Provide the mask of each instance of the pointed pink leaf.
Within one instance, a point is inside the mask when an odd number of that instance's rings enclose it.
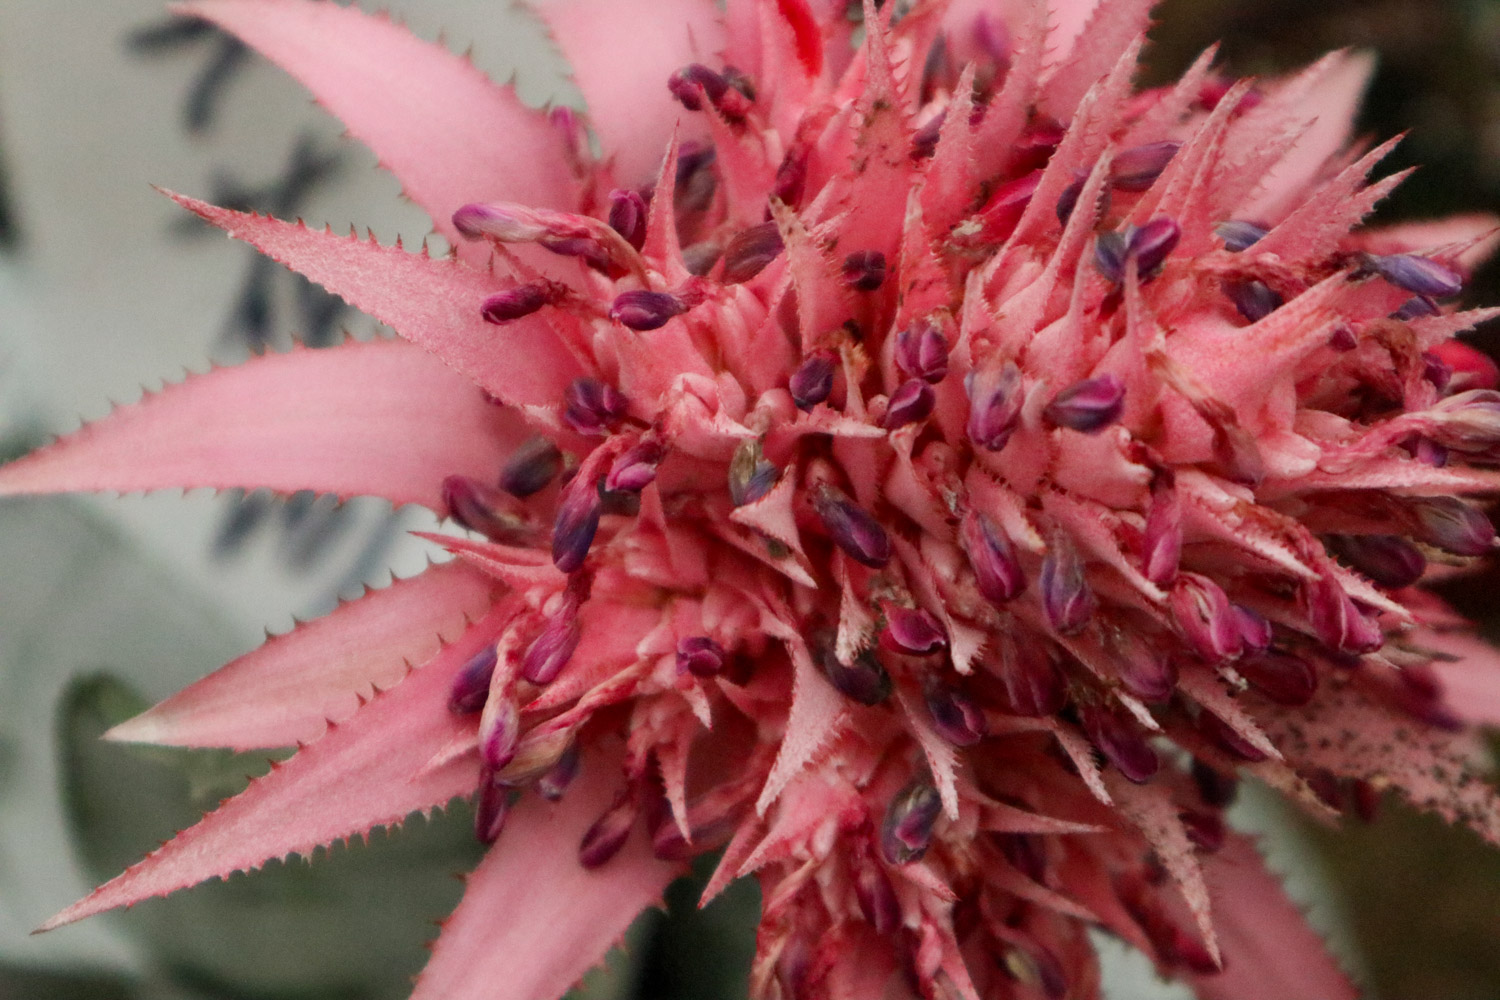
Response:
[[[436,228],[453,245],[463,244],[450,221],[455,210],[470,202],[507,201],[565,210],[577,207],[577,184],[568,170],[537,166],[564,163],[563,137],[539,111],[523,106],[510,86],[497,86],[468,60],[417,37],[385,15],[367,15],[352,7],[309,0],[215,0],[179,5],[181,11],[210,20],[251,46],[296,78],[400,179],[406,195],[428,212]]]
[[[620,778],[612,760],[601,754],[585,760],[584,770],[557,805],[529,795],[511,814],[501,835],[467,883],[464,899],[446,923],[411,1000],[555,1000],[601,959],[642,909],[659,901],[665,886],[679,873],[678,866],[655,859],[639,826],[619,854],[597,870],[585,870],[578,862],[578,847],[584,831],[609,807]]]
[[[146,712],[108,731],[107,739],[181,746],[226,747],[241,750],[290,746],[319,739],[329,723],[346,721],[372,692],[398,683],[412,664],[425,662],[437,653],[442,643],[453,641],[493,603],[496,584],[477,571],[457,562],[438,566],[345,603],[325,617],[301,625],[228,664]]]
[[[516,405],[553,405],[561,402],[566,385],[581,372],[576,359],[542,318],[536,314],[497,327],[482,320],[480,307],[487,296],[503,289],[493,278],[454,260],[440,260],[375,243],[313,230],[271,218],[216,207],[175,193],[173,199],[233,237],[250,243],[263,253],[325,287],[411,341],[431,351],[497,398]]]
[[[459,375],[426,353],[400,341],[349,342],[334,348],[265,355],[240,365],[191,376],[0,469],[0,495],[84,490],[130,492],[168,488],[269,488],[284,492],[309,489],[341,496],[369,495],[441,509],[441,480],[452,473],[492,479],[508,451],[522,439],[519,420],[491,404]]]
[[[837,733],[846,711],[843,698],[815,667],[803,638],[790,626],[776,627],[780,622],[770,622],[765,624],[768,632],[786,643],[793,663],[794,680],[791,707],[777,757],[756,805],[757,813],[763,815],[787,785]]]
[[[1067,58],[1053,68],[1043,85],[1038,108],[1061,121],[1070,121],[1089,88],[1108,73],[1135,38],[1145,33],[1150,23],[1150,10],[1155,0],[1105,0],[1096,5],[1079,31],[1079,43],[1074,45]],[[1066,27],[1059,25],[1059,35]]]
[[[458,669],[485,644],[493,641],[515,608],[503,604],[422,668],[412,672],[392,689],[379,694],[352,717],[272,771],[119,876],[43,924],[44,931],[120,906],[126,906],[216,877],[222,878],[292,854],[310,855],[313,850],[381,826],[397,824],[414,811],[431,809],[474,790],[475,764],[464,757],[432,769],[426,764],[474,724],[451,713],[447,706],[449,688]]]
[[[629,186],[647,182],[656,167],[676,121],[681,118],[685,124],[684,139],[701,134],[702,126],[668,95],[667,82],[672,73],[693,61],[718,66],[716,55],[724,43],[719,11],[712,0],[611,0],[606,4],[583,0],[555,0],[540,7],[538,13],[547,24],[587,102],[590,121],[598,135],[606,158],[613,158],[618,183]]]
[[[1213,900],[1214,921],[1225,960],[1225,970],[1210,976],[1191,976],[1195,991],[1202,1000],[1259,1000],[1263,998],[1316,998],[1320,1000],[1357,1000],[1358,992],[1326,950],[1320,936],[1309,927],[1299,908],[1287,898],[1278,879],[1268,870],[1249,838],[1232,833],[1219,851],[1205,859],[1205,872]]]

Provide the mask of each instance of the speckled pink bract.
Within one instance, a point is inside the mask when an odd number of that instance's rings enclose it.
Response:
[[[418,251],[176,198],[183,206],[389,324],[402,338],[264,356],[176,384],[0,470],[0,492],[248,487],[378,496],[445,514],[452,531],[426,538],[455,557],[276,638],[111,733],[124,741],[300,751],[143,861],[50,921],[49,927],[360,834],[469,796],[486,853],[416,985],[417,998],[551,1000],[577,981],[695,855],[718,853],[708,898],[739,876],[759,879],[763,903],[750,991],[755,998],[1097,998],[1101,988],[1090,928],[1119,937],[1206,998],[1350,998],[1357,993],[1225,812],[1243,780],[1266,784],[1316,815],[1368,814],[1387,790],[1500,840],[1500,810],[1477,757],[1476,727],[1500,718],[1500,660],[1422,584],[1466,571],[1494,546],[1484,503],[1500,486],[1500,398],[1493,364],[1453,338],[1496,313],[1453,305],[1494,231],[1487,217],[1364,229],[1401,175],[1371,179],[1391,143],[1368,148],[1349,134],[1369,60],[1337,53],[1285,79],[1232,82],[1204,54],[1176,84],[1140,92],[1133,81],[1151,6],[1146,0],[928,0],[877,7],[811,0],[559,0],[538,10],[588,102],[586,112],[531,110],[468,63],[382,17],[312,0],[206,0],[183,9],[236,34],[300,80],[394,173],[452,252]]]

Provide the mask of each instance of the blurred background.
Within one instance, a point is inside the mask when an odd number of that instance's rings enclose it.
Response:
[[[98,744],[99,732],[301,619],[326,612],[336,600],[421,569],[428,553],[405,536],[425,515],[380,504],[250,495],[4,500],[0,513],[0,999],[357,1000],[404,997],[438,919],[458,900],[457,874],[477,860],[466,806],[319,857],[317,865],[281,864],[37,938],[28,930],[168,837],[267,767],[265,759]],[[373,324],[306,282],[188,220],[149,185],[312,222],[369,226],[383,242],[426,235],[426,220],[293,82],[199,22],[168,14],[158,0],[4,0],[0,5],[0,458],[10,458],[167,380],[299,340],[318,346],[373,333]],[[1221,66],[1236,74],[1275,75],[1345,45],[1375,51],[1380,62],[1360,124],[1366,136],[1410,135],[1382,170],[1424,165],[1381,210],[1383,220],[1500,209],[1500,0],[1164,0],[1144,82],[1169,80],[1209,43],[1222,41]],[[1468,834],[1388,804],[1377,822],[1316,831],[1254,796],[1240,818],[1266,834],[1269,855],[1374,998],[1466,1000],[1500,996],[1500,857]],[[651,916],[632,932],[631,947],[585,985],[590,997],[743,997],[757,893],[746,884],[699,914],[691,884],[668,892],[670,917]],[[444,37],[532,103],[575,99],[535,24],[502,0],[383,0],[425,38]],[[1113,999],[1183,997],[1105,942]],[[1494,579],[1469,582],[1448,595],[1497,634]],[[1500,303],[1500,268],[1489,267],[1469,286],[1472,303]],[[1473,342],[1492,351],[1494,336],[1482,330]]]

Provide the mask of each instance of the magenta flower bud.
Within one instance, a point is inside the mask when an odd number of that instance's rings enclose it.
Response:
[[[888,877],[880,864],[866,863],[858,866],[855,873],[854,885],[857,901],[862,915],[878,934],[887,935],[894,933],[901,925],[901,906]]]
[[[572,380],[565,394],[564,421],[578,433],[588,436],[603,436],[616,428],[627,412],[628,402],[614,386],[591,377],[584,376]]]
[[[881,827],[880,846],[882,855],[888,863],[902,865],[918,861],[925,855],[930,845],[935,825],[943,807],[937,789],[925,780],[919,778],[912,781],[894,797],[889,805]]]
[[[586,480],[580,476],[575,476],[564,489],[561,496],[554,526],[552,545],[552,557],[557,568],[564,573],[572,573],[582,566],[597,530],[601,513],[601,505],[596,482]]]
[[[789,391],[795,404],[799,409],[807,411],[827,400],[833,389],[835,367],[834,358],[830,353],[821,351],[806,358],[793,373],[789,382]]]
[[[1267,651],[1248,654],[1235,664],[1235,668],[1244,678],[1267,698],[1275,703],[1291,707],[1300,707],[1311,700],[1317,688],[1317,676],[1313,667],[1300,657],[1279,651]]]
[[[1001,677],[1011,709],[1015,714],[1026,717],[1043,717],[1061,711],[1069,699],[1066,681],[1058,667],[1053,651],[1039,642],[1017,637],[1015,644],[1007,649]]]
[[[1060,535],[1055,537],[1043,560],[1038,579],[1043,609],[1050,626],[1060,635],[1072,635],[1082,630],[1092,617],[1097,604],[1085,577],[1083,562],[1072,544]]]
[[[1183,572],[1179,574],[1170,596],[1170,606],[1179,629],[1192,649],[1207,662],[1216,663],[1239,655],[1245,643],[1240,631],[1240,622],[1223,590],[1213,580],[1196,573]]]
[[[488,237],[504,242],[529,242],[548,237],[578,236],[582,233],[575,228],[560,229],[554,217],[561,213],[529,210],[523,206],[507,204],[492,205],[473,203],[459,208],[452,216],[452,222],[456,230],[463,236],[470,239]]]
[[[842,265],[842,273],[844,280],[849,287],[857,291],[867,292],[877,290],[884,283],[887,273],[887,262],[885,256],[881,251],[854,251],[846,256]]]
[[[769,493],[779,481],[781,470],[764,459],[760,440],[750,440],[741,443],[737,448],[731,461],[728,473],[728,487],[732,503],[737,507],[756,502]]]
[[[1393,589],[1407,587],[1417,582],[1426,570],[1426,559],[1418,548],[1403,537],[1392,535],[1327,535],[1322,539],[1330,554],[1380,586]]]
[[[521,540],[530,533],[523,520],[509,512],[510,501],[496,488],[473,478],[460,475],[453,475],[445,478],[441,486],[442,499],[449,516],[463,528],[483,534],[493,541],[505,543]]]
[[[536,780],[535,788],[546,800],[554,802],[559,801],[580,770],[581,754],[576,742],[570,744],[552,766]]]
[[[1260,652],[1269,648],[1273,639],[1273,630],[1269,621],[1256,611],[1243,605],[1231,603],[1231,612],[1243,645],[1243,652]]]
[[[838,659],[832,635],[818,637],[815,653],[819,668],[832,685],[844,695],[857,703],[868,706],[879,705],[889,698],[893,689],[891,678],[883,665],[873,652],[867,651],[857,654],[852,663],[846,665]]]
[[[1172,698],[1178,678],[1178,672],[1172,660],[1153,644],[1146,641],[1137,631],[1127,628],[1109,629],[1109,654],[1123,686],[1132,694],[1149,703],[1164,703]]]
[[[1147,579],[1159,586],[1169,584],[1177,575],[1182,545],[1181,502],[1171,477],[1158,475],[1153,482],[1142,540],[1142,570]]]
[[[510,699],[497,696],[486,704],[479,728],[478,743],[481,759],[485,766],[497,772],[505,767],[515,756],[520,737],[520,717],[517,708]]]
[[[1089,434],[1097,433],[1117,421],[1124,410],[1125,384],[1115,374],[1105,374],[1076,383],[1060,392],[1044,410],[1043,417],[1050,424]]]
[[[1425,296],[1416,296],[1406,301],[1398,310],[1391,314],[1391,318],[1404,322],[1416,319],[1441,315],[1442,310],[1438,303],[1432,298]]]
[[[600,868],[615,856],[627,841],[638,814],[638,809],[630,792],[622,791],[610,808],[591,825],[581,840],[579,848],[579,862],[586,869]]]
[[[609,197],[610,206],[608,218],[609,225],[625,239],[634,249],[639,250],[644,245],[648,212],[646,200],[639,192],[629,189],[615,189],[610,192]]]
[[[482,319],[493,324],[502,324],[531,314],[553,301],[554,296],[550,289],[538,283],[520,285],[510,290],[492,295],[485,299],[481,307]]]
[[[728,88],[728,84],[722,76],[702,64],[693,63],[672,74],[668,81],[668,88],[674,98],[688,111],[698,111],[702,109],[702,98],[707,97],[710,104],[717,104]]]
[[[834,487],[822,483],[814,492],[812,500],[815,509],[825,529],[834,543],[855,561],[871,568],[883,568],[891,559],[891,542],[884,528],[871,515]]]
[[[1224,290],[1242,317],[1253,323],[1262,319],[1283,305],[1284,301],[1281,296],[1264,283],[1257,280],[1225,281]]]
[[[1268,233],[1268,229],[1255,223],[1247,221],[1232,220],[1216,224],[1215,233],[1225,244],[1227,250],[1241,252],[1258,242]]]
[[[977,225],[972,232],[964,232],[963,242],[975,245],[989,245],[1002,241],[1011,235],[1032,198],[1044,172],[1039,169],[1006,183],[997,188],[975,218]]]
[[[520,446],[502,468],[499,479],[500,488],[518,498],[526,498],[544,489],[556,477],[562,466],[562,456],[557,446],[545,438],[533,437]]]
[[[715,676],[724,668],[726,653],[722,646],[707,636],[693,636],[678,640],[676,651],[676,662],[678,673],[688,673],[701,678],[707,678]]]
[[[1136,258],[1139,272],[1143,280],[1159,271],[1167,257],[1178,244],[1181,232],[1177,222],[1167,217],[1156,217],[1131,233],[1128,240],[1128,253]]]
[[[485,845],[495,843],[502,830],[509,811],[513,788],[495,779],[493,771],[482,766],[475,815],[475,838]]]
[[[948,372],[949,346],[946,339],[934,324],[925,320],[921,320],[898,333],[895,346],[895,361],[898,368],[910,377],[933,383],[941,382]]]
[[[883,644],[889,649],[914,655],[924,655],[938,652],[947,647],[948,637],[943,625],[930,613],[922,609],[907,608],[884,600],[881,605],[886,621],[880,637]]]
[[[1152,186],[1178,151],[1181,144],[1173,141],[1161,141],[1121,151],[1111,164],[1110,182],[1115,189],[1131,192],[1143,192]]]
[[[994,840],[1008,863],[1034,882],[1045,885],[1047,874],[1047,859],[1045,838],[1033,834],[999,833],[994,835]]]
[[[461,715],[474,713],[483,709],[487,698],[491,679],[497,662],[496,645],[488,644],[465,663],[454,678],[451,686],[448,706],[451,712]]]
[[[1378,624],[1363,613],[1332,576],[1324,575],[1316,581],[1304,584],[1303,591],[1308,617],[1315,633],[1331,650],[1357,654],[1369,652],[1380,647],[1384,641],[1384,635]]]
[[[924,699],[935,729],[944,739],[956,746],[967,747],[979,742],[987,733],[987,724],[983,712],[977,703],[962,690],[937,679],[929,679],[924,685]]]
[[[642,438],[614,460],[605,479],[605,490],[611,492],[622,492],[637,493],[655,481],[658,467],[665,453],[665,448],[659,439],[649,435]]]
[[[882,424],[885,430],[895,430],[913,423],[919,422],[931,415],[936,403],[935,393],[931,385],[920,379],[913,378],[906,381],[891,396]]]
[[[1140,785],[1148,781],[1157,773],[1160,766],[1159,757],[1134,721],[1104,705],[1094,704],[1079,706],[1080,722],[1088,738],[1110,763],[1114,765],[1127,780]]]
[[[534,684],[543,685],[550,683],[569,662],[581,638],[581,628],[578,620],[576,603],[570,599],[565,599],[563,607],[549,619],[542,631],[528,648],[523,659],[521,672],[523,677]]]
[[[1205,709],[1199,713],[1197,727],[1200,734],[1217,747],[1232,756],[1250,763],[1256,763],[1266,760],[1268,756],[1265,752],[1250,743],[1230,726],[1211,712]]]
[[[974,571],[979,592],[989,601],[998,606],[1013,600],[1025,589],[1025,581],[1014,545],[1006,534],[986,516],[971,509],[965,514],[960,526],[960,538],[963,549]]]
[[[972,370],[965,378],[965,388],[970,401],[970,413],[967,425],[968,436],[976,445],[990,451],[999,451],[1005,446],[1018,425],[1023,399],[1021,372],[1014,362],[1006,362],[1003,366]]]
[[[721,280],[725,284],[737,284],[749,281],[783,252],[784,246],[779,230],[774,222],[765,222],[738,233],[725,247]]]
[[[1424,497],[1410,503],[1407,509],[1412,523],[1410,527],[1417,540],[1455,555],[1472,557],[1488,554],[1494,548],[1495,530],[1488,517],[1481,511],[1459,499],[1451,497]]]
[[[1417,296],[1440,299],[1456,296],[1463,288],[1463,276],[1452,268],[1426,257],[1409,254],[1366,255],[1365,267],[1386,281]]]
[[[637,289],[624,292],[616,297],[609,312],[610,318],[630,329],[643,332],[658,329],[675,317],[688,311],[690,307],[683,298],[668,292]]]
[[[1185,832],[1190,842],[1206,853],[1216,853],[1223,847],[1227,834],[1227,828],[1220,813],[1195,810],[1186,810],[1178,814]]]

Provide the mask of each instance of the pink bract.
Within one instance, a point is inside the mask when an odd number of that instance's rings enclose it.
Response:
[[[1480,502],[1500,488],[1500,401],[1494,368],[1453,336],[1498,313],[1444,304],[1491,243],[1488,219],[1362,231],[1361,221],[1402,178],[1367,179],[1390,145],[1351,149],[1349,127],[1367,62],[1338,53],[1285,80],[1229,84],[1205,54],[1177,84],[1139,93],[1132,83],[1151,4],[1145,0],[921,0],[901,15],[821,0],[564,0],[539,11],[574,69],[590,115],[532,110],[463,60],[379,17],[313,0],[207,0],[182,7],[238,35],[302,81],[395,174],[455,252],[439,258],[175,197],[182,205],[393,327],[404,340],[296,350],[186,380],[0,470],[0,493],[240,486],[374,496],[432,507],[470,532],[429,537],[457,558],[275,639],[112,732],[120,740],[246,749],[301,744],[301,751],[158,851],[47,923],[50,928],[476,796],[479,838],[493,843],[417,984],[415,997],[550,1000],[577,980],[698,853],[723,850],[707,894],[755,874],[764,896],[752,996],[1086,998],[1100,990],[1088,927],[1104,927],[1210,998],[1354,996],[1246,839],[1222,821],[1237,780],[1250,776],[1325,816],[1386,787],[1500,842],[1500,804],[1475,772],[1475,726],[1500,720],[1500,660],[1417,581],[1463,570],[1494,545]]]

